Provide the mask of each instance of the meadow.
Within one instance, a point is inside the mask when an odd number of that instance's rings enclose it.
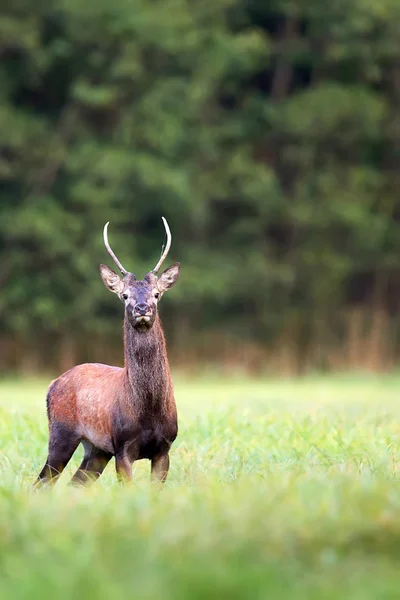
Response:
[[[149,462],[136,463],[133,484],[127,488],[117,484],[112,462],[102,477],[90,489],[75,489],[66,485],[81,459],[80,449],[53,490],[32,492],[31,485],[46,458],[47,430],[45,403],[46,380],[0,382],[0,595],[8,599],[126,599],[256,599],[398,599],[400,586],[400,496],[399,475],[400,425],[399,376],[313,377],[295,381],[252,380],[210,377],[198,380],[174,377],[181,430],[172,450],[169,480],[161,492],[149,484]]]

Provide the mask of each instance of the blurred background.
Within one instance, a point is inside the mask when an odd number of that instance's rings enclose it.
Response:
[[[167,217],[174,237],[168,262],[181,261],[181,277],[176,287],[164,298],[160,309],[173,367],[195,373],[208,368],[228,373],[299,375],[311,371],[369,370],[386,372],[400,361],[398,304],[400,295],[400,3],[396,0],[270,0],[2,0],[0,18],[0,374],[58,372],[84,360],[122,364],[122,304],[101,284],[98,263],[113,265],[103,246],[102,228],[110,220],[109,241],[124,266],[141,278],[157,262],[164,237],[161,215]]]

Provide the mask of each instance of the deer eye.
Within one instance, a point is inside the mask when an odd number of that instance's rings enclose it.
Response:
[[[155,293],[154,296],[157,300],[159,297],[159,293]]]
[[[122,293],[122,298],[125,300],[129,299],[128,298],[128,294],[124,293],[123,295]]]

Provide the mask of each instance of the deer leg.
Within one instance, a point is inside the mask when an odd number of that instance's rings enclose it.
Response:
[[[128,456],[124,453],[125,454],[119,454],[115,456],[116,464],[116,470],[119,481],[125,483],[132,481],[132,463]]]
[[[46,484],[54,485],[74,453],[81,439],[69,428],[63,424],[54,421],[50,426],[49,452],[46,462],[35,483],[35,486]]]
[[[92,483],[97,480],[104,470],[110,460],[112,455],[92,445],[91,443],[85,440],[82,441],[85,451],[84,457],[81,464],[69,483],[72,484],[80,484],[84,485]]]
[[[151,478],[152,482],[159,482],[164,483],[166,480],[168,474],[170,462],[168,454],[164,454],[153,458],[151,462]]]

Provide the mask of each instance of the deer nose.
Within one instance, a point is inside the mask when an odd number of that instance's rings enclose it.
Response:
[[[135,305],[135,313],[136,313],[140,315],[146,315],[146,313],[150,312],[150,308],[148,304],[144,303],[140,303]]]

